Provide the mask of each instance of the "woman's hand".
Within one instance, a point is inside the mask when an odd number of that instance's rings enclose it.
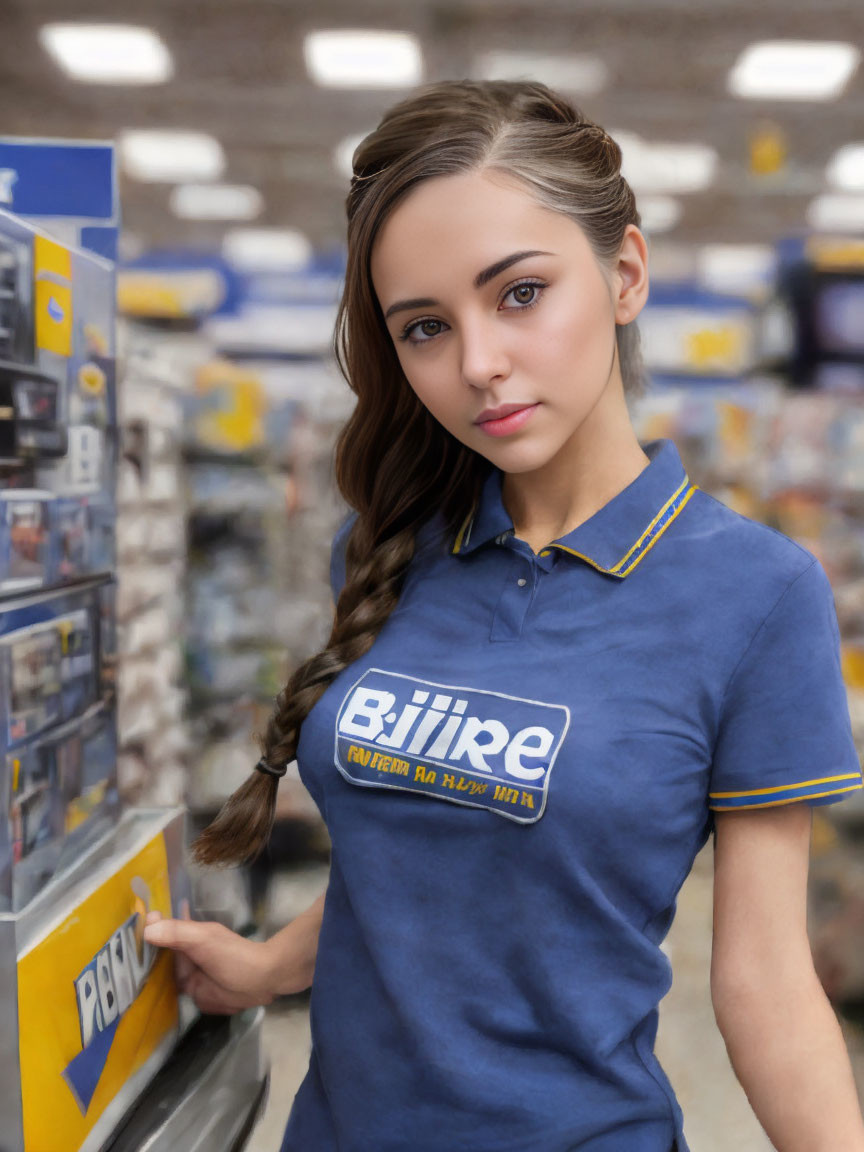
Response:
[[[252,941],[216,922],[194,921],[188,917],[188,905],[184,900],[183,919],[163,918],[157,910],[146,915],[144,935],[148,943],[173,950],[175,954],[175,970],[178,989],[192,998],[201,1012],[208,1014],[232,1014],[247,1008],[271,1003],[276,993],[274,985],[269,951],[263,943]]]

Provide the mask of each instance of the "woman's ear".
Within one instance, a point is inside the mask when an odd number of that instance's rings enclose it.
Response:
[[[649,289],[648,260],[647,246],[643,234],[635,225],[629,224],[626,228],[620,248],[615,272],[618,295],[615,301],[615,323],[621,325],[628,324],[636,318],[646,303]]]

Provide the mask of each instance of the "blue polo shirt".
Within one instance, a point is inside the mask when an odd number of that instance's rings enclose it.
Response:
[[[452,538],[436,515],[423,526],[398,604],[367,653],[335,678],[302,725],[297,765],[330,830],[332,859],[311,998],[312,1056],[286,1128],[281,1152],[668,1152],[674,1141],[685,1152],[681,1108],[653,1052],[660,1001],[671,985],[672,969],[660,945],[672,923],[678,891],[712,828],[713,811],[791,803],[828,804],[863,786],[839,660],[839,635],[831,587],[819,560],[788,536],[734,512],[689,481],[674,442],[662,438],[641,444],[650,461],[638,477],[583,524],[536,553],[515,534],[501,496],[502,473],[491,466],[478,503]],[[344,549],[353,514],[336,533],[331,568],[335,596],[344,582]]]

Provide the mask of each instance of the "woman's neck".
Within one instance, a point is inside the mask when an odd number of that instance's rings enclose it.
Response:
[[[561,452],[540,470],[521,473],[505,473],[502,482],[502,499],[513,522],[516,537],[526,541],[536,553],[550,542],[567,534],[591,517],[633,481],[650,463],[631,427],[628,435],[613,437],[599,444],[595,441],[591,453]]]

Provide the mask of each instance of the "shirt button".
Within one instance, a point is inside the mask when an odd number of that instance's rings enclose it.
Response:
[[[520,578],[517,580],[517,584],[521,587],[525,586],[527,582],[525,578]]]

